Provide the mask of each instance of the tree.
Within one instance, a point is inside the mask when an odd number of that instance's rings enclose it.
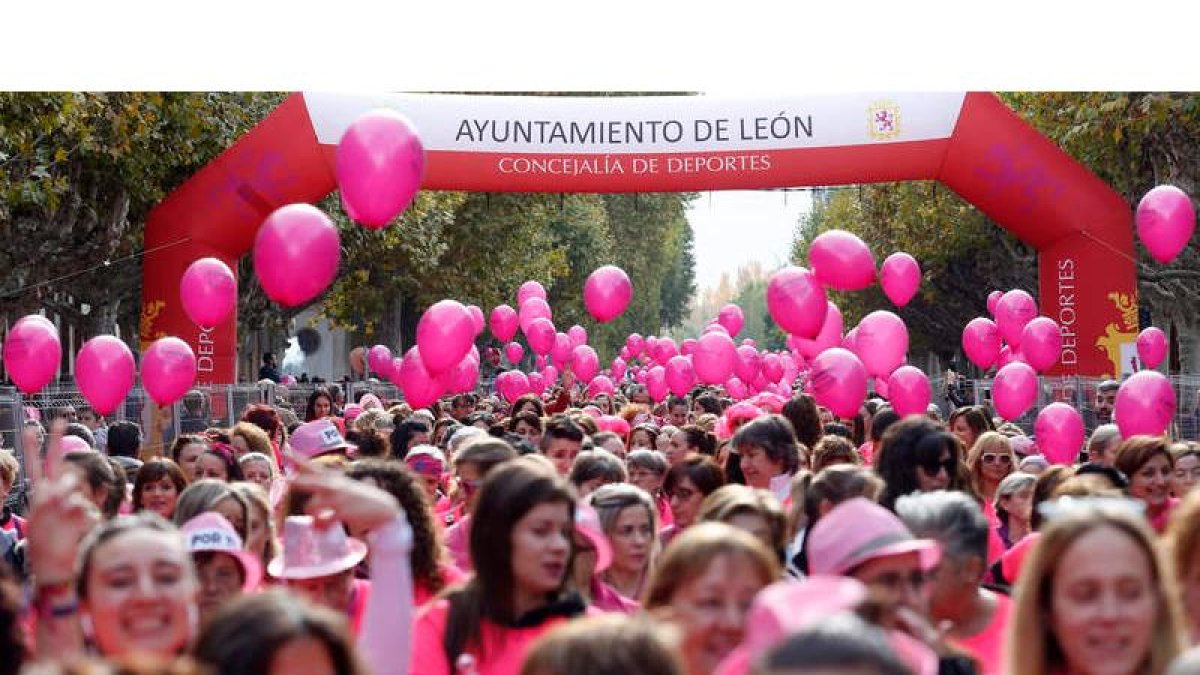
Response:
[[[165,195],[227,147],[283,99],[282,94],[194,93],[0,93],[0,235],[6,243],[0,250],[0,264],[6,272],[0,282],[0,303],[13,317],[55,303],[57,298],[74,298],[65,308],[85,304],[94,309],[84,320],[84,334],[112,332],[118,324],[134,336],[139,316],[142,242],[145,215]]]

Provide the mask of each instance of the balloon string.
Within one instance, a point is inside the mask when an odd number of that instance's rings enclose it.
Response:
[[[23,286],[0,296],[0,298],[6,298],[13,297],[32,290],[51,285],[115,264],[135,259],[190,241],[192,237],[188,236],[180,239],[114,259],[106,259],[102,262],[91,267],[37,283]]]
[[[1099,244],[1114,253],[1133,263],[1136,268],[1137,260],[1126,252],[1117,248],[1105,241],[1093,235],[1088,230],[1084,229],[1079,231],[1084,237],[1095,243]]]

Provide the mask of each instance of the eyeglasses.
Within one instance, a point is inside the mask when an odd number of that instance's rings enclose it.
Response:
[[[940,462],[936,459],[923,459],[918,461],[918,465],[928,476],[936,476],[941,470],[945,470],[947,474],[953,476],[956,468],[956,459],[952,457]]]
[[[984,453],[981,457],[983,464],[993,464],[997,462],[1002,464],[1011,465],[1012,459],[1010,455],[1001,453]]]

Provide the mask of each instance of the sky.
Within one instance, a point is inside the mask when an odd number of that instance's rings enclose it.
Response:
[[[701,193],[688,210],[687,217],[693,229],[696,261],[696,281],[698,293],[717,285],[722,273],[729,273],[732,281],[738,268],[752,261],[758,261],[770,269],[786,262],[796,224],[801,213],[807,212],[811,205],[811,195],[808,191],[785,192],[765,191],[721,191]]]

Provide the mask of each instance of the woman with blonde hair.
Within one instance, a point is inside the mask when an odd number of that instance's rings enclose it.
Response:
[[[627,599],[635,600],[640,596],[653,569],[658,550],[657,508],[653,499],[646,491],[632,484],[614,483],[601,486],[589,495],[587,501],[597,512],[604,534],[610,543],[613,553],[612,565],[601,574],[601,579]]]
[[[1165,537],[1173,567],[1192,644],[1200,643],[1200,492],[1192,491],[1171,514]]]
[[[998,486],[1002,480],[1016,469],[1017,461],[1008,438],[997,432],[989,431],[981,434],[969,450],[967,461],[971,485],[976,494],[983,500],[984,504],[991,504],[995,501]],[[989,514],[989,518],[994,518],[994,512]]]
[[[248,422],[238,422],[230,431],[230,443],[238,459],[250,453],[259,453],[268,457],[272,456],[272,448],[270,438],[267,433],[257,426]]]
[[[736,484],[729,484],[718,489],[704,499],[697,517],[699,521],[718,521],[731,525],[756,537],[775,554],[778,561],[783,560],[787,543],[787,518],[781,504],[770,491]]]
[[[743,641],[746,618],[754,598],[761,589],[780,578],[781,572],[777,558],[757,538],[724,523],[709,522],[695,525],[682,532],[667,548],[653,574],[643,604],[650,614],[665,617],[677,627],[681,634],[680,652],[690,675],[707,675]]]
[[[279,545],[276,533],[275,523],[267,491],[259,485],[248,482],[234,482],[228,486],[244,498],[248,507],[247,512],[246,536],[244,540],[246,549],[260,558],[264,569],[277,554]]]
[[[1136,505],[1124,499],[1062,499],[1052,503],[1039,539],[1022,567],[1007,642],[1008,672],[1032,675],[1059,673],[1111,673],[1119,675],[1162,675],[1184,645],[1181,618],[1175,584],[1157,550],[1153,534]]]

